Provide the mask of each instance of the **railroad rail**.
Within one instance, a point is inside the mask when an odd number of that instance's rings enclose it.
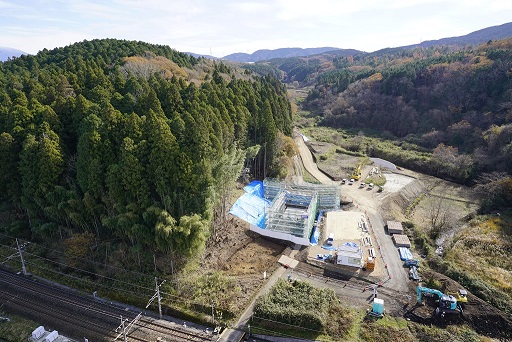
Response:
[[[120,307],[111,303],[101,301],[58,287],[0,269],[0,304],[5,311],[22,315],[40,323],[62,332],[70,337],[80,339],[86,338],[96,341],[122,341],[124,336],[119,339],[121,331],[116,331],[120,324],[121,317],[129,322],[133,321],[131,328],[126,334],[130,341],[155,341],[159,336],[164,341],[212,341],[212,335],[205,332],[189,329],[176,324],[160,321],[140,315],[140,313],[131,309]]]

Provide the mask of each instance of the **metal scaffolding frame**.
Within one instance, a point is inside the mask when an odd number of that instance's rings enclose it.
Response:
[[[324,185],[307,183],[299,185],[283,182],[275,179],[267,178],[264,181],[264,198],[272,202],[271,203],[265,214],[265,229],[292,235],[303,238],[309,239],[318,210],[334,210],[340,208],[340,187],[335,185]]]
[[[263,181],[264,185],[264,197],[268,200],[273,201],[278,194],[283,191],[287,191],[291,193],[299,193],[313,195],[311,194],[316,193],[318,197],[318,210],[324,210],[329,209],[334,210],[340,208],[340,185],[328,185],[305,183],[300,185],[283,182],[272,178],[267,178]]]
[[[299,237],[309,239],[318,207],[318,195],[314,192],[303,193],[299,192],[280,191],[274,198],[266,214],[266,229],[293,235]]]

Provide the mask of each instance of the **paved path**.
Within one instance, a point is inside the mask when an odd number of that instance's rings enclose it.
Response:
[[[276,283],[279,278],[283,276],[287,270],[285,267],[281,266],[275,271],[274,271],[265,284],[256,295],[250,304],[246,309],[232,329],[226,329],[221,335],[218,341],[227,342],[240,341],[244,334],[247,329],[247,325],[252,315],[255,302],[258,297],[264,294]],[[290,253],[289,257],[293,259],[300,248],[300,245],[295,245],[294,249]],[[286,339],[286,341],[293,341],[298,339]],[[307,342],[307,340],[299,340],[303,341]]]
[[[371,223],[375,235],[379,242],[384,257],[384,261],[388,266],[390,279],[385,282],[383,286],[402,292],[408,292],[408,282],[409,282],[407,270],[403,267],[403,263],[400,259],[398,251],[392,240],[390,235],[386,234],[384,227],[385,224],[381,216],[377,210],[369,209],[366,213]]]

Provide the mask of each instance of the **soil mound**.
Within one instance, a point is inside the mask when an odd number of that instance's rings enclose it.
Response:
[[[409,206],[413,203],[416,198],[427,191],[426,187],[422,181],[411,177],[411,180],[406,182],[406,184],[394,192],[389,192],[387,184],[384,187],[387,193],[383,201],[382,200],[381,213],[384,219],[389,219],[395,218],[400,220],[401,216],[399,213],[404,213]],[[385,178],[389,178],[387,174]],[[401,176],[405,178],[409,176]]]

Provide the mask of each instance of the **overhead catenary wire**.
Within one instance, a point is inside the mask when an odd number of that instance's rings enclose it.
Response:
[[[130,283],[117,279],[102,275],[60,262],[32,253],[24,252],[25,255],[42,260],[46,262],[73,269],[78,272],[84,273],[101,278],[122,284],[135,288],[150,292],[150,293],[155,291],[156,289]],[[141,296],[141,292],[135,292],[110,285],[96,282],[61,272],[54,269],[42,266],[32,261],[26,261],[25,262],[30,265],[38,268],[76,280],[93,284],[96,287],[100,287],[107,289],[120,291],[137,296]],[[171,294],[171,293],[160,291],[162,301],[168,300],[177,301],[182,303],[191,305],[210,306],[209,303],[190,300],[186,300],[181,296]],[[135,272],[136,273],[152,279],[153,282],[155,277],[146,274]],[[17,248],[4,244],[0,244],[1,246],[13,249]],[[0,233],[2,235],[12,238],[13,237]],[[225,308],[220,307],[221,310]],[[43,248],[47,249],[49,248],[43,247]]]
[[[63,263],[53,260],[47,258],[36,254],[27,252],[25,250],[24,254],[33,257],[41,259],[58,265],[61,266],[73,269],[80,272],[89,274],[101,278],[106,279],[120,283],[122,283],[133,287],[137,287],[142,289],[152,291],[152,289],[150,288],[135,284],[126,282],[121,280],[106,276],[93,272],[89,271]],[[12,246],[3,245],[5,244],[0,244],[0,246],[9,247],[9,248]],[[148,274],[137,273],[145,276],[150,277]],[[19,253],[15,253],[16,255]]]
[[[48,261],[49,262],[65,267],[70,268],[75,270],[102,278],[106,279],[125,284],[131,286],[136,287],[147,290],[153,290],[150,288],[139,285],[130,283],[120,280],[106,276],[98,274],[97,273],[85,270],[66,264],[53,260],[31,253],[25,252],[25,255],[27,255]]]
[[[31,262],[26,263],[36,268],[51,272],[66,277],[83,282],[90,283],[94,285],[96,287],[101,287],[113,290],[124,292],[130,294],[139,296],[141,293],[134,292],[129,290],[120,288],[105,284],[98,283],[91,280],[86,279],[78,277],[58,271],[54,269],[42,266],[39,264]]]
[[[135,274],[153,279],[154,275],[150,275],[148,274],[119,267],[103,263],[88,259],[74,256],[73,259],[79,260],[98,265],[108,268],[111,268],[116,270],[130,273]],[[56,249],[47,247],[28,240],[23,239],[23,241],[26,241],[39,248],[46,250],[68,257],[67,253],[65,251],[61,251]],[[17,238],[15,237],[1,233],[0,232],[0,236],[2,236],[10,238],[14,240]],[[3,244],[0,244],[0,246],[10,247],[15,249],[15,247]]]
[[[155,276],[139,272],[107,264],[84,258],[78,257],[73,257],[74,259],[91,263],[105,267],[112,268],[121,271],[136,274],[147,277],[152,279]],[[58,250],[51,248],[23,239],[19,239],[21,240],[29,242],[33,245],[46,250],[63,255],[64,256],[69,256],[63,251]],[[0,232],[0,236],[8,237],[15,241],[16,237],[11,236]],[[0,246],[15,248],[11,246],[0,244]]]
[[[26,263],[31,265],[31,266],[64,276],[70,278],[84,282],[90,283],[97,287],[102,287],[110,290],[114,290],[123,292],[137,296],[142,294],[135,292],[105,284],[97,283],[91,280],[84,279],[49,268],[40,265],[36,263],[28,262]],[[202,305],[207,305],[206,303],[184,299],[182,296],[173,295],[169,293],[165,292],[159,292],[163,299],[167,299],[181,302],[187,304]],[[153,289],[144,288],[150,291],[155,291]]]

